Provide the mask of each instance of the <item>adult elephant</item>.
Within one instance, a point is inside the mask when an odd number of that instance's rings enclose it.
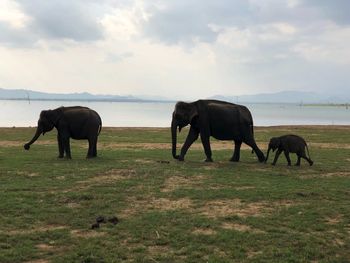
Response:
[[[92,158],[97,156],[97,139],[102,127],[102,122],[100,117],[97,112],[86,107],[76,106],[72,107],[62,107],[52,110],[45,110],[41,112],[36,132],[32,140],[24,145],[25,150],[30,150],[30,145],[36,141],[40,135],[52,130],[54,128],[58,130],[57,137],[59,152],[58,158],[63,158],[65,153],[67,158],[71,159],[70,142],[70,138],[79,140],[83,139],[87,139],[89,143],[87,158]]]
[[[256,154],[260,162],[264,162],[265,158],[263,153],[258,147],[254,139],[253,122],[250,111],[244,106],[216,100],[199,100],[191,103],[181,102],[177,102],[173,114],[171,127],[172,139],[172,154],[174,158],[183,161],[187,151],[192,144],[200,135],[206,156],[206,162],[212,162],[212,154],[210,144],[210,135],[219,140],[233,140],[235,145],[233,155],[229,161],[238,162],[240,158],[240,149],[242,142],[250,146]],[[190,123],[190,129],[187,137],[179,155],[176,155],[177,131],[179,127],[179,131]]]

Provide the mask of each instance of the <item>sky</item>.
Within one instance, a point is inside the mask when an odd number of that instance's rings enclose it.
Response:
[[[10,89],[26,88],[38,91],[67,93],[74,92],[89,92],[94,94],[139,95],[159,96],[175,99],[198,99],[220,94],[230,96],[290,90],[350,95],[350,0],[165,0],[49,0],[0,0],[0,87]]]

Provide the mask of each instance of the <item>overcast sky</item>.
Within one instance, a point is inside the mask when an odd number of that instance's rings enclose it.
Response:
[[[196,99],[218,94],[233,96],[237,95],[292,90],[345,94],[350,94],[350,0],[151,0],[147,1],[131,0],[0,0],[0,87],[12,89],[23,88],[48,92],[90,92],[96,94],[137,95],[155,95],[173,98]]]

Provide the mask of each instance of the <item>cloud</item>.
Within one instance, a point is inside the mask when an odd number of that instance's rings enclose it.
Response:
[[[0,41],[8,45],[13,44],[14,47],[35,45],[39,40],[71,40],[79,42],[94,41],[103,39],[103,28],[100,22],[101,17],[103,13],[99,13],[103,6],[91,1],[86,1],[52,0],[48,1],[34,0],[28,1],[22,0],[18,0],[17,5],[9,7],[3,17],[9,16],[10,18],[2,22],[2,28],[5,31],[0,33]]]

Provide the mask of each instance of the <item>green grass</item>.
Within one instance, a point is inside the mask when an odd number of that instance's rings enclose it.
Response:
[[[325,126],[256,128],[256,139],[263,149],[271,137],[288,133],[300,134],[308,141],[311,157],[316,163],[311,167],[302,161],[302,167],[287,167],[285,158],[282,154],[276,166],[259,163],[246,147],[241,152],[241,163],[232,163],[228,161],[232,154],[232,144],[217,148],[218,143],[212,139],[214,163],[204,163],[205,155],[198,141],[189,151],[184,162],[177,162],[171,158],[170,129],[122,129],[104,128],[99,138],[98,159],[85,159],[87,143],[83,141],[72,141],[72,160],[57,159],[58,152],[55,132],[48,133],[32,146],[30,151],[24,151],[22,145],[34,136],[34,128],[1,128],[0,134],[0,262],[193,262],[350,262],[350,127]],[[119,217],[120,221],[118,225],[102,224],[98,230],[91,230],[91,225],[99,215]],[[179,136],[178,149],[183,142],[187,132],[185,129]],[[297,160],[292,155],[292,163]],[[272,162],[274,153],[268,162]]]

